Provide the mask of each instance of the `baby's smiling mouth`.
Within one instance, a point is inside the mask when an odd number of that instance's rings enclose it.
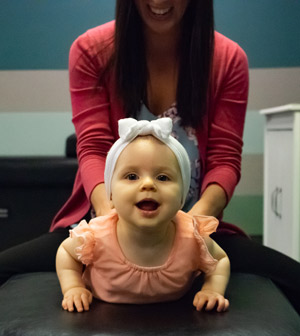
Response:
[[[147,211],[153,211],[157,210],[160,205],[158,202],[152,199],[144,199],[136,204],[136,205],[140,210]]]

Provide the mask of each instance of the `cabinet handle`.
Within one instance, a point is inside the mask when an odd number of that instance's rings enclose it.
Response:
[[[277,216],[276,211],[276,200],[277,188],[272,192],[271,197],[271,209],[273,213]]]
[[[281,211],[282,206],[281,205],[282,202],[280,198],[279,200],[279,197],[282,198],[281,196],[282,194],[282,188],[277,188],[276,199],[276,214],[280,219],[282,218]],[[278,204],[278,202],[279,203],[279,207]],[[280,201],[280,204],[279,202]]]
[[[271,197],[271,208],[275,215],[277,217],[281,219],[282,218],[281,211],[279,209],[279,196],[281,196],[282,192],[282,188],[280,188],[276,187],[274,191],[272,192]],[[281,209],[281,206],[280,207]]]

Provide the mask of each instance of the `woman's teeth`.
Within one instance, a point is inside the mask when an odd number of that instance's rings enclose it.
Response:
[[[161,9],[150,7],[150,9],[153,14],[160,15],[164,15],[168,13],[171,9],[171,7],[165,9]]]

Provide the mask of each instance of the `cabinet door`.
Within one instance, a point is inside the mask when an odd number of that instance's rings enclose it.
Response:
[[[293,131],[288,130],[267,130],[266,135],[265,181],[265,204],[264,209],[265,213],[264,236],[264,244],[288,255],[294,258],[293,253],[292,239],[293,233],[293,203],[292,199],[293,195]]]

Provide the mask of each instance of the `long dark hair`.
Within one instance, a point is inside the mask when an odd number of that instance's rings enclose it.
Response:
[[[182,27],[182,32],[178,50],[179,54],[179,73],[176,98],[178,112],[181,118],[182,126],[189,126],[196,127],[200,125],[204,115],[207,111],[208,103],[214,43],[214,27],[213,0],[200,1],[198,0],[190,0],[183,18]],[[117,0],[116,8],[115,52],[113,57],[118,93],[123,102],[126,116],[137,117],[142,103],[147,101],[147,82],[148,76],[144,43],[143,24],[133,0]]]

